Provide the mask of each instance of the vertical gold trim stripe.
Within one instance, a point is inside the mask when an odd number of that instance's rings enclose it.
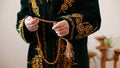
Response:
[[[39,11],[39,6],[38,8],[37,4],[35,0],[29,0],[30,4],[31,2],[33,12],[38,16],[40,16]]]
[[[20,19],[19,25],[17,30],[19,34],[23,39],[25,41],[26,41],[24,35],[23,24],[24,26],[24,19],[22,19],[21,21]]]

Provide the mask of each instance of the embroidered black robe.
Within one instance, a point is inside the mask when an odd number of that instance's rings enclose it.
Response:
[[[46,64],[40,57],[36,49],[37,45],[36,33],[28,31],[24,23],[25,18],[28,16],[36,17],[41,18],[47,20],[52,20],[56,21],[67,20],[69,24],[70,28],[70,33],[66,36],[64,37],[66,38],[72,43],[75,54],[73,61],[74,62],[78,64],[72,65],[72,68],[89,68],[88,58],[87,43],[87,37],[91,34],[99,30],[101,22],[100,12],[99,7],[98,0],[49,0],[21,0],[21,8],[17,15],[17,21],[16,28],[18,32],[23,39],[25,41],[31,45],[29,45],[28,58],[27,62],[28,60],[27,68],[64,68],[64,61],[61,61],[53,65]],[[51,29],[53,25],[54,24],[43,23],[45,22],[40,22],[39,25],[39,29],[38,31],[41,42],[44,55],[48,61],[54,61],[56,57],[57,53],[57,46],[56,44],[58,40],[58,37],[55,32]],[[60,65],[57,65],[58,64]]]

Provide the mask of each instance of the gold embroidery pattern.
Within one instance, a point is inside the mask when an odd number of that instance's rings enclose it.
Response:
[[[87,24],[84,28],[84,29],[87,35],[88,33],[89,35],[90,31],[94,30],[93,29],[93,26],[91,25],[87,22],[86,21]]]
[[[73,33],[74,29],[73,29],[75,26],[76,25],[72,23],[75,22],[73,21],[75,18],[75,21],[77,27],[76,28],[78,33],[76,37],[76,39],[83,38],[81,37],[87,36],[92,33],[97,29],[97,27],[95,28],[88,22],[82,22],[84,16],[80,14],[76,13],[73,13],[75,14],[64,16],[62,16],[62,17],[67,19],[71,21],[73,26],[71,27],[73,27],[72,30],[72,35],[74,34]],[[72,37],[72,36],[71,36],[71,37]]]
[[[77,26],[77,30],[79,34],[76,36],[77,39],[82,38],[84,36],[86,36],[90,34],[95,30],[92,25],[88,22],[82,22],[83,18],[84,17],[79,14],[73,14],[72,16],[76,17],[75,21],[76,21]]]
[[[82,19],[83,17],[83,15],[77,13],[73,13],[72,16],[73,17],[78,18],[78,17]],[[81,20],[81,22],[82,22],[82,21]]]
[[[59,12],[57,13],[60,14],[61,12],[66,13],[66,10],[70,7],[72,7],[72,5],[74,2],[74,0],[64,0],[64,2],[61,6],[61,8]]]
[[[19,25],[17,30],[19,34],[23,39],[25,42],[24,32],[23,27],[24,23],[24,19],[22,19],[21,21],[20,19]]]
[[[77,30],[80,34],[84,34],[84,26],[81,22],[80,24],[77,24]]]
[[[39,11],[39,9],[37,5],[35,0],[29,0],[30,4],[31,3],[33,11],[37,16],[40,16]]]
[[[77,25],[77,30],[79,33],[76,38],[80,38],[86,36],[87,36],[92,33],[95,29],[92,28],[94,27],[90,24],[88,23],[90,22],[84,22]]]
[[[28,64],[32,64],[32,68],[43,68],[42,61],[42,59],[40,55],[35,55],[32,59],[32,61],[28,62]]]

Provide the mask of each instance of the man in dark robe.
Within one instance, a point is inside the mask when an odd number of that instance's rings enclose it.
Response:
[[[27,62],[28,60],[27,68],[89,68],[88,56],[87,43],[87,39],[89,35],[99,30],[101,22],[100,12],[99,7],[98,0],[21,0],[21,8],[17,15],[17,22],[16,27],[18,32],[23,39],[25,41],[31,45],[29,45],[28,58]],[[38,42],[42,42],[40,43],[43,53],[43,55],[47,61],[52,62],[56,59],[58,47],[57,42],[58,44],[58,39],[61,37],[63,37],[67,39],[72,45],[73,51],[74,51],[74,55],[72,58],[72,62],[66,62],[66,60],[70,61],[64,56],[64,50],[63,48],[62,57],[60,55],[56,63],[52,64],[49,64],[45,62],[39,53],[38,49],[37,51],[38,46]],[[53,21],[53,25],[52,23],[46,23],[46,20],[49,21]],[[36,36],[36,31],[38,35],[38,36]],[[40,40],[38,40],[38,38],[36,37],[39,37]],[[45,20],[45,21],[40,20],[42,19]],[[64,40],[63,42],[65,44],[66,44]],[[65,45],[64,45],[65,47],[67,46]]]

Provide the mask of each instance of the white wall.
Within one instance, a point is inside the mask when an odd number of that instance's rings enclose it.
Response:
[[[0,5],[0,68],[26,68],[26,62],[27,56],[28,44],[25,43],[18,34],[16,30],[16,14],[19,10],[20,7],[19,0],[1,0]],[[93,38],[100,35],[112,36],[116,38],[120,38],[120,34],[119,36],[120,30],[118,29],[120,29],[119,25],[120,25],[119,21],[120,17],[120,0],[99,0],[100,2],[100,9],[102,18],[102,22],[101,29],[97,32],[94,34],[89,36],[89,42],[88,44],[89,50],[94,50],[99,53],[100,52],[95,49],[96,45],[99,45],[99,43]],[[108,62],[107,64],[107,68],[113,68],[112,66],[112,62]],[[97,68],[101,68],[100,67],[98,64],[99,64],[99,60],[96,58],[98,65]],[[91,60],[91,65],[94,66],[93,60],[92,62]],[[114,46],[117,47],[115,48],[120,47],[119,45]],[[118,66],[120,67],[120,63]]]
[[[119,35],[120,31],[120,25],[119,27],[120,23],[120,20],[119,22],[120,18],[120,0],[99,0],[100,4],[100,8],[102,20],[101,29],[97,32],[89,36],[88,48],[91,52],[91,50],[96,52],[98,54],[96,58],[95,56],[97,62],[96,65],[97,63],[97,68],[100,68],[100,60],[99,60],[101,55],[100,53],[96,48],[97,45],[99,45],[99,42],[94,38],[97,36],[99,36],[104,35],[108,37],[112,37],[114,45],[113,43],[113,47],[116,48],[120,48],[120,33]],[[113,61],[108,61],[110,62],[106,62],[106,68],[113,68]],[[120,68],[120,62],[118,62],[118,68]],[[92,63],[91,67],[92,66],[91,68],[93,68],[94,65],[95,67],[94,63]],[[93,60],[91,61],[92,62],[93,62]]]
[[[20,3],[19,0],[1,0],[0,3],[0,68],[26,68],[26,63],[27,53],[28,45],[21,39],[16,30],[16,14],[18,11],[20,6],[19,3]]]

